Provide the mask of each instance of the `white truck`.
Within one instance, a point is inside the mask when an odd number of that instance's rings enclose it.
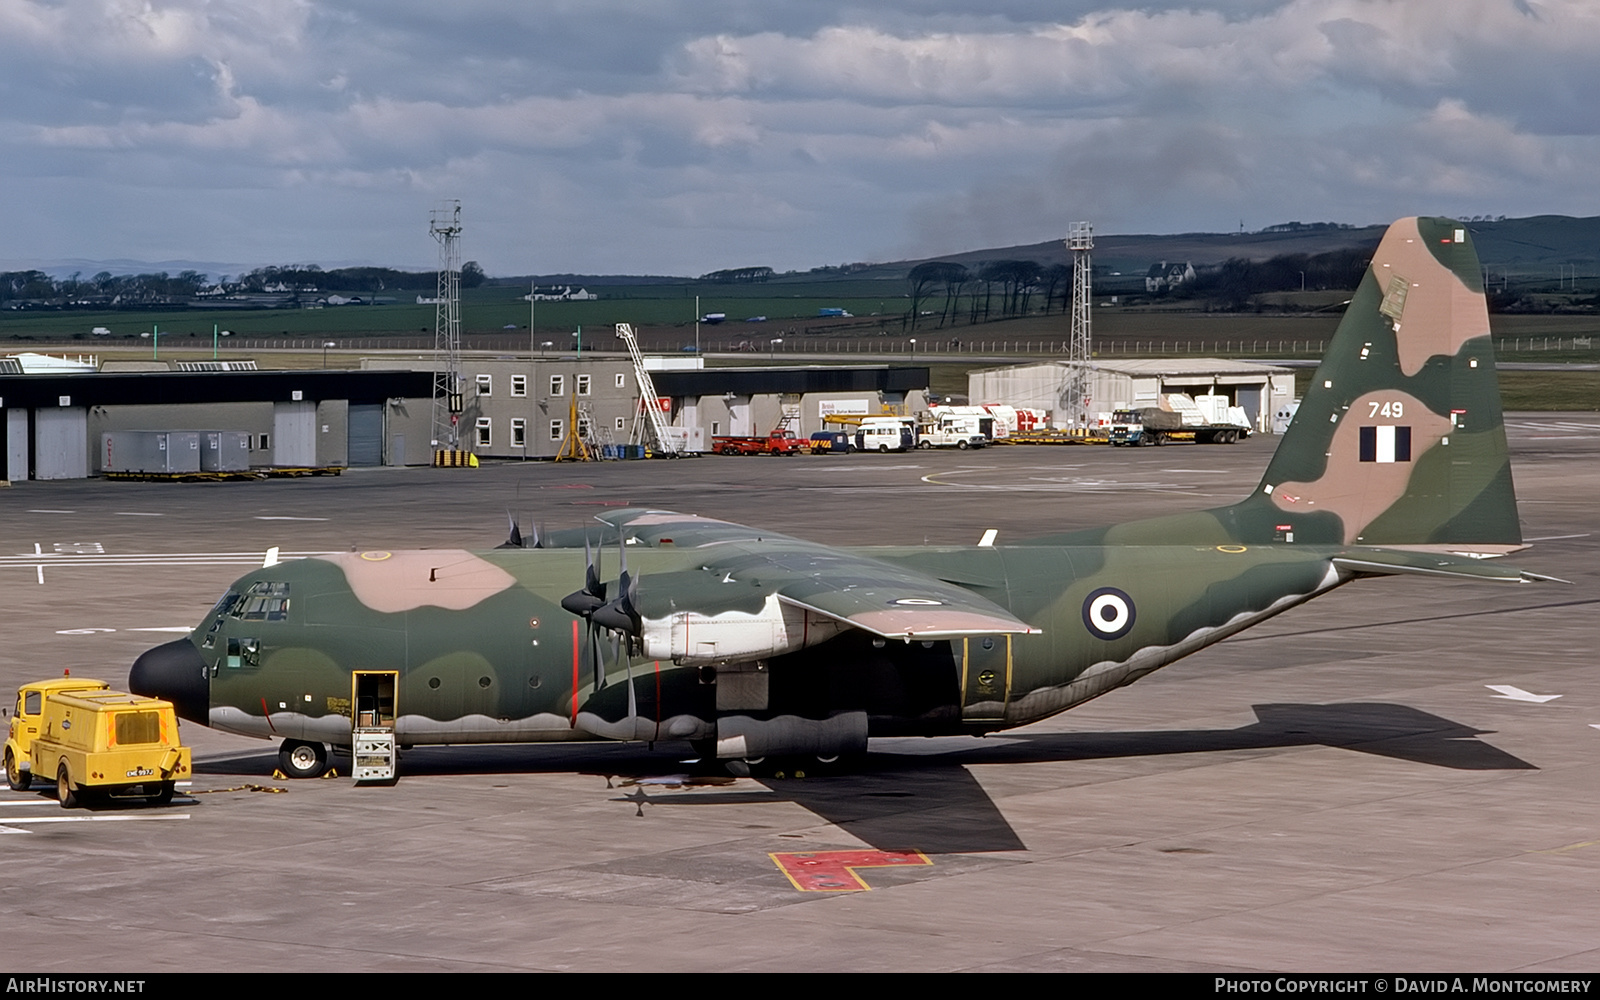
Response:
[[[937,447],[944,448],[953,447],[959,449],[981,448],[988,444],[990,439],[983,433],[980,418],[975,415],[945,412],[932,412],[917,425],[917,446],[924,449]]]

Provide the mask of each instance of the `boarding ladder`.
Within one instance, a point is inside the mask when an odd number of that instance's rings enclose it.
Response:
[[[667,423],[657,404],[658,396],[651,377],[645,366],[644,360],[630,323],[616,324],[616,336],[627,345],[633,363],[637,383],[640,393],[640,403],[648,415],[651,429],[656,441],[657,453],[675,457],[681,456],[682,452],[678,442],[669,433]]]

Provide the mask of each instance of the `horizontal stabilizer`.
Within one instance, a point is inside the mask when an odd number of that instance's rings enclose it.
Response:
[[[1428,552],[1373,548],[1362,548],[1332,558],[1333,564],[1343,572],[1367,575],[1390,575],[1403,574],[1452,577],[1488,582],[1523,583],[1540,581],[1567,583],[1557,578],[1529,572],[1515,567],[1468,556],[1459,556]]]

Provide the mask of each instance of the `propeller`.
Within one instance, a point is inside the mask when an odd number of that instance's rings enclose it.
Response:
[[[496,547],[497,549],[516,548],[541,548],[541,543],[540,533],[536,525],[530,524],[530,536],[525,538],[516,519],[508,509],[507,513],[509,528],[507,541]]]
[[[600,572],[586,532],[585,537],[586,571],[584,588],[561,599],[560,603],[563,608],[573,614],[589,620],[594,613],[606,604],[607,586],[600,578]]]
[[[560,604],[563,609],[586,620],[587,624],[585,638],[592,666],[595,690],[605,687],[605,673],[602,653],[597,631],[603,627],[595,618],[595,614],[606,606],[607,585],[600,578],[601,571],[596,558],[596,550],[591,547],[589,537],[585,531],[585,545],[586,567],[584,588],[562,598]]]
[[[629,637],[629,647],[632,652],[633,640],[640,636],[642,629],[642,616],[638,609],[638,580],[628,572],[626,556],[626,539],[619,537],[619,547],[621,555],[621,568],[618,580],[618,596],[598,608],[591,614],[591,621],[600,626]]]
[[[563,609],[587,621],[585,640],[592,665],[595,691],[606,687],[605,661],[598,632],[602,629],[610,633],[612,662],[623,661],[628,672],[630,716],[636,714],[636,702],[632,684],[631,659],[642,635],[642,616],[638,609],[638,578],[627,569],[626,539],[618,534],[621,566],[617,583],[617,597],[607,601],[608,586],[602,580],[599,559],[604,547],[592,547],[586,531],[585,536],[585,586],[562,598],[560,604]]]

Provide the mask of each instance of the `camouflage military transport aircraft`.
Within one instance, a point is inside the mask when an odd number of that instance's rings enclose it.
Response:
[[[869,736],[975,734],[1025,725],[1061,712],[1358,578],[1402,573],[1515,583],[1545,578],[1488,560],[1522,547],[1478,261],[1466,228],[1445,218],[1397,221],[1384,237],[1297,414],[1253,495],[1234,505],[999,546],[840,549],[694,515],[638,508],[608,513],[592,531],[576,530],[494,551],[369,551],[306,559],[258,569],[235,582],[190,637],[148,650],[131,667],[131,690],[172,699],[182,717],[237,734],[282,739],[281,767],[292,776],[321,774],[330,746],[349,747],[356,719],[392,726],[401,745],[588,740],[685,740],[739,772],[761,759],[836,759],[864,753]],[[625,558],[614,587],[608,586],[594,554],[617,546]]]

